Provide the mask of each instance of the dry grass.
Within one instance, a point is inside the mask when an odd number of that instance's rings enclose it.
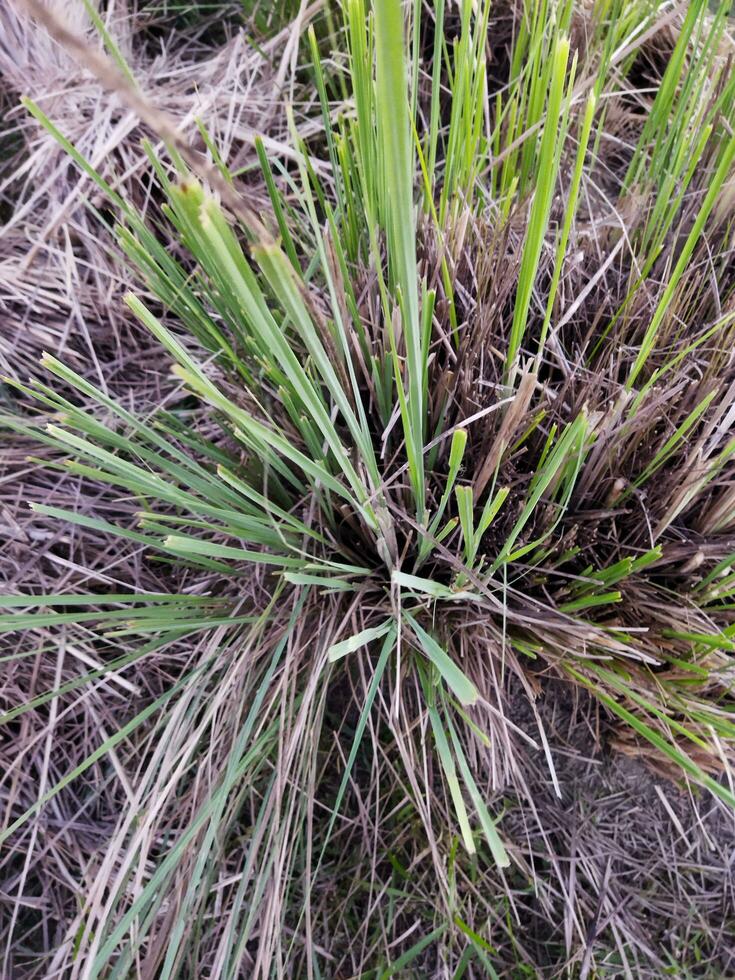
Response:
[[[135,205],[155,218],[158,204],[150,182],[150,165],[141,141],[152,138],[154,153],[162,152],[159,134],[147,126],[68,51],[31,21],[22,0],[9,0],[0,13],[0,79],[5,107],[3,132],[8,148],[0,161],[0,195],[9,217],[0,231],[0,308],[5,323],[0,342],[0,369],[13,377],[24,378],[37,370],[38,356],[47,349],[61,354],[104,386],[130,355],[130,346],[149,343],[120,300],[131,284],[130,272],[109,240],[111,213],[97,187],[73,165],[57,140],[16,102],[20,95],[33,99],[83,155]],[[253,145],[254,133],[267,132],[277,148],[287,134],[282,95],[292,55],[288,29],[256,45],[237,20],[222,22],[218,6],[196,26],[178,31],[128,0],[111,7],[104,19],[106,29],[148,101],[186,135],[196,153],[207,150],[196,128],[200,120],[232,170],[243,174],[244,181],[257,162]],[[74,35],[95,43],[96,31],[81,3],[52,2],[47,6]],[[257,198],[264,192],[257,177],[249,192]]]

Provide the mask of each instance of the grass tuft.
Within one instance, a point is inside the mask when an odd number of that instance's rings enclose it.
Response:
[[[30,591],[21,570],[0,602],[0,632],[22,638],[4,657],[11,670],[38,652],[34,682],[1,718],[27,741],[7,783],[8,812],[0,835],[16,890],[4,972],[31,975],[69,970],[81,976],[520,976],[572,970],[583,976],[656,975],[680,947],[651,950],[645,935],[563,878],[539,886],[541,861],[558,869],[572,849],[559,809],[569,786],[557,707],[585,732],[571,755],[635,759],[665,780],[655,787],[663,808],[678,786],[732,819],[735,748],[733,677],[735,558],[732,200],[735,100],[725,16],[702,3],[664,14],[649,3],[529,2],[508,12],[513,28],[506,44],[489,3],[409,5],[351,0],[308,35],[316,127],[287,111],[289,139],[253,144],[265,191],[252,199],[217,134],[200,125],[206,152],[195,150],[143,94],[96,8],[89,7],[112,61],[42,13],[42,22],[161,139],[146,148],[154,210],[144,207],[37,105],[27,106],[108,202],[119,252],[142,286],[124,299],[171,373],[169,401],[146,412],[51,353],[33,380],[8,379],[7,431],[77,498],[34,500],[34,514],[66,545],[74,534],[94,535],[109,570],[86,570],[73,549],[48,557],[74,567],[60,586]],[[65,851],[92,807],[104,813],[104,831],[51,941],[23,904],[31,854],[46,847]],[[74,757],[56,760],[52,747],[85,705],[95,725]],[[725,972],[733,952],[704,929],[703,955]],[[578,873],[612,889],[613,857],[603,869]],[[547,942],[523,927],[524,912],[546,921]],[[562,886],[563,926],[550,921]],[[290,44],[309,26],[299,10]]]

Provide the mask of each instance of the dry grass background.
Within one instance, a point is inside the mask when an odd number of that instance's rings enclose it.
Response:
[[[141,369],[133,315],[126,314],[120,299],[131,278],[109,238],[104,199],[88,176],[81,174],[55,139],[17,103],[19,94],[32,98],[88,160],[143,212],[157,204],[150,199],[150,165],[141,144],[146,135],[160,153],[160,143],[129,109],[27,15],[22,0],[9,0],[0,14],[0,77],[2,86],[4,155],[0,193],[6,217],[0,233],[0,307],[5,321],[0,346],[0,366],[11,376],[24,376],[35,369],[43,348],[62,353],[73,366],[91,369],[103,388],[122,370]],[[196,128],[201,121],[230,167],[246,176],[256,163],[253,135],[267,133],[269,145],[282,146],[286,133],[283,94],[290,94],[294,46],[290,26],[256,45],[248,32],[238,28],[237,4],[210,5],[187,27],[161,7],[120,0],[105,7],[104,24],[144,95],[179,128],[196,150],[207,149]],[[78,38],[94,39],[96,31],[82,3],[58,1],[47,5]],[[248,190],[257,197],[264,192],[257,180]]]
[[[519,740],[514,760],[538,813],[516,806],[512,791],[498,790],[492,809],[506,808],[504,831],[517,842],[533,888],[507,887],[507,904],[494,910],[498,934],[505,936],[497,957],[501,976],[589,976],[591,950],[609,950],[609,977],[719,977],[735,976],[735,823],[724,805],[710,797],[696,798],[653,776],[638,760],[602,751],[605,723],[586,697],[561,696],[543,701],[562,794],[557,800],[544,761]],[[16,104],[19,94],[29,94],[105,175],[123,183],[130,198],[155,210],[141,136],[156,137],[40,29],[30,25],[20,5],[11,0],[0,9],[1,124],[0,368],[20,380],[35,372],[41,350],[48,350],[140,412],[180,398],[158,353],[119,301],[131,278],[111,242],[102,200],[49,135]],[[252,173],[254,132],[263,132],[278,145],[286,143],[283,91],[293,96],[293,31],[281,31],[254,50],[237,18],[223,20],[217,11],[192,25],[156,17],[143,5],[108,3],[105,22],[145,94],[196,141],[195,117],[201,117],[231,168],[242,169],[248,194],[264,200],[264,191]],[[58,944],[74,932],[80,893],[93,878],[122,806],[134,796],[137,748],[126,742],[52,801],[41,823],[27,824],[0,857],[0,976],[6,978],[71,976],[68,955]],[[3,444],[0,492],[3,590],[27,592],[131,585],[155,591],[187,588],[187,574],[147,564],[135,544],[125,548],[101,534],[27,516],[27,504],[83,501],[86,512],[105,517],[113,506],[102,488],[27,460],[29,445],[17,437]],[[190,644],[183,644],[117,678],[114,674],[25,715],[0,734],[0,801],[6,822],[89,754],[91,736],[120,727],[136,699],[154,697],[194,658]],[[2,699],[7,708],[67,682],[125,648],[100,649],[96,638],[71,645],[39,628],[19,659],[0,661]],[[331,937],[334,949],[344,949],[334,977],[352,977],[365,952],[368,919],[377,912],[357,885],[366,875],[363,838],[379,832],[370,808],[371,784],[356,785],[351,815],[335,839],[343,860],[341,901],[352,907],[353,932]],[[432,903],[433,865],[411,834],[399,845],[415,896]],[[79,35],[95,35],[81,3],[59,0],[51,5]],[[617,139],[633,139],[640,120],[619,107],[609,117],[611,154]],[[301,111],[319,129],[318,108],[306,99]],[[17,639],[0,638],[4,655],[18,651]],[[516,724],[523,725],[523,699],[519,691]],[[330,903],[329,887],[312,901]],[[261,588],[256,572],[248,588]]]

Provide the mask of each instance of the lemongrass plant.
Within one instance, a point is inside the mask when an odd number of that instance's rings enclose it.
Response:
[[[735,92],[722,49],[725,15],[693,3],[682,21],[672,58],[624,169],[616,175],[606,154],[608,104],[662,15],[655,3],[613,1],[596,5],[589,52],[578,46],[573,3],[527,2],[517,20],[506,84],[499,85],[488,60],[489,4],[346,0],[338,41],[345,57],[323,60],[314,34],[309,47],[325,133],[321,148],[294,133],[292,166],[258,153],[271,205],[265,214],[233,208],[173,150],[171,166],[148,149],[163,203],[161,223],[148,225],[68,143],[67,149],[118,210],[118,243],[150,297],[126,300],[154,337],[195,409],[141,416],[50,354],[44,356],[49,382],[15,386],[21,403],[37,405],[37,414],[7,421],[45,446],[53,462],[125,502],[123,520],[36,503],[37,513],[143,548],[147,561],[187,571],[184,591],[6,596],[3,631],[87,629],[119,651],[72,685],[75,690],[185,642],[192,656],[163,692],[133,705],[125,722],[8,823],[0,838],[6,844],[90,768],[128,746],[143,745],[123,811],[60,946],[74,976],[97,977],[173,976],[336,976],[311,900],[331,859],[359,758],[391,770],[390,810],[409,807],[436,864],[437,928],[393,957],[377,939],[361,976],[403,975],[440,937],[451,960],[490,970],[478,920],[463,928],[447,866],[460,860],[496,875],[513,868],[516,848],[489,802],[490,791],[519,781],[513,747],[523,738],[543,754],[558,792],[553,746],[536,706],[550,675],[597,700],[609,742],[732,806],[732,678],[735,529],[732,344],[734,327],[731,217]],[[525,689],[534,723],[520,729],[507,709],[511,678]],[[73,690],[67,684],[10,709],[5,724]],[[623,219],[598,226],[595,214],[613,193]],[[337,748],[327,738],[334,699],[343,699]],[[53,122],[31,103],[27,108],[55,133]],[[229,187],[238,188],[221,160],[214,160]]]

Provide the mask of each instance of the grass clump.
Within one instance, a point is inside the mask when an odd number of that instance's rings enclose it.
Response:
[[[412,5],[347,0],[328,55],[309,37],[324,129],[321,145],[292,128],[292,155],[284,162],[258,147],[270,207],[252,209],[214,148],[207,169],[172,145],[170,166],[149,152],[161,199],[161,221],[148,222],[75,154],[118,211],[118,243],[154,299],[126,301],[169,359],[181,394],[166,410],[140,415],[49,353],[43,358],[49,381],[15,385],[19,403],[37,408],[7,423],[45,447],[49,466],[105,489],[106,513],[35,502],[39,516],[116,540],[162,570],[168,588],[7,595],[1,628],[83,636],[96,648],[95,669],[6,710],[5,725],[40,709],[63,713],[66,696],[156,663],[168,665],[73,767],[45,780],[32,804],[16,806],[0,838],[13,847],[90,772],[113,784],[119,808],[73,913],[56,934],[54,960],[88,976],[342,976],[515,975],[547,967],[516,934],[514,896],[534,880],[522,841],[508,833],[498,793],[511,788],[517,806],[545,828],[522,764],[529,751],[544,759],[549,785],[561,797],[556,751],[542,707],[552,698],[586,698],[598,727],[591,737],[732,808],[734,595],[732,203],[734,80],[728,70],[726,15],[697,2],[679,19],[649,3],[530,3],[511,11],[512,39],[501,60],[489,3]],[[610,976],[631,951],[626,940],[608,960],[585,942],[578,922],[555,957]],[[659,43],[666,68],[647,88],[630,81]]]

